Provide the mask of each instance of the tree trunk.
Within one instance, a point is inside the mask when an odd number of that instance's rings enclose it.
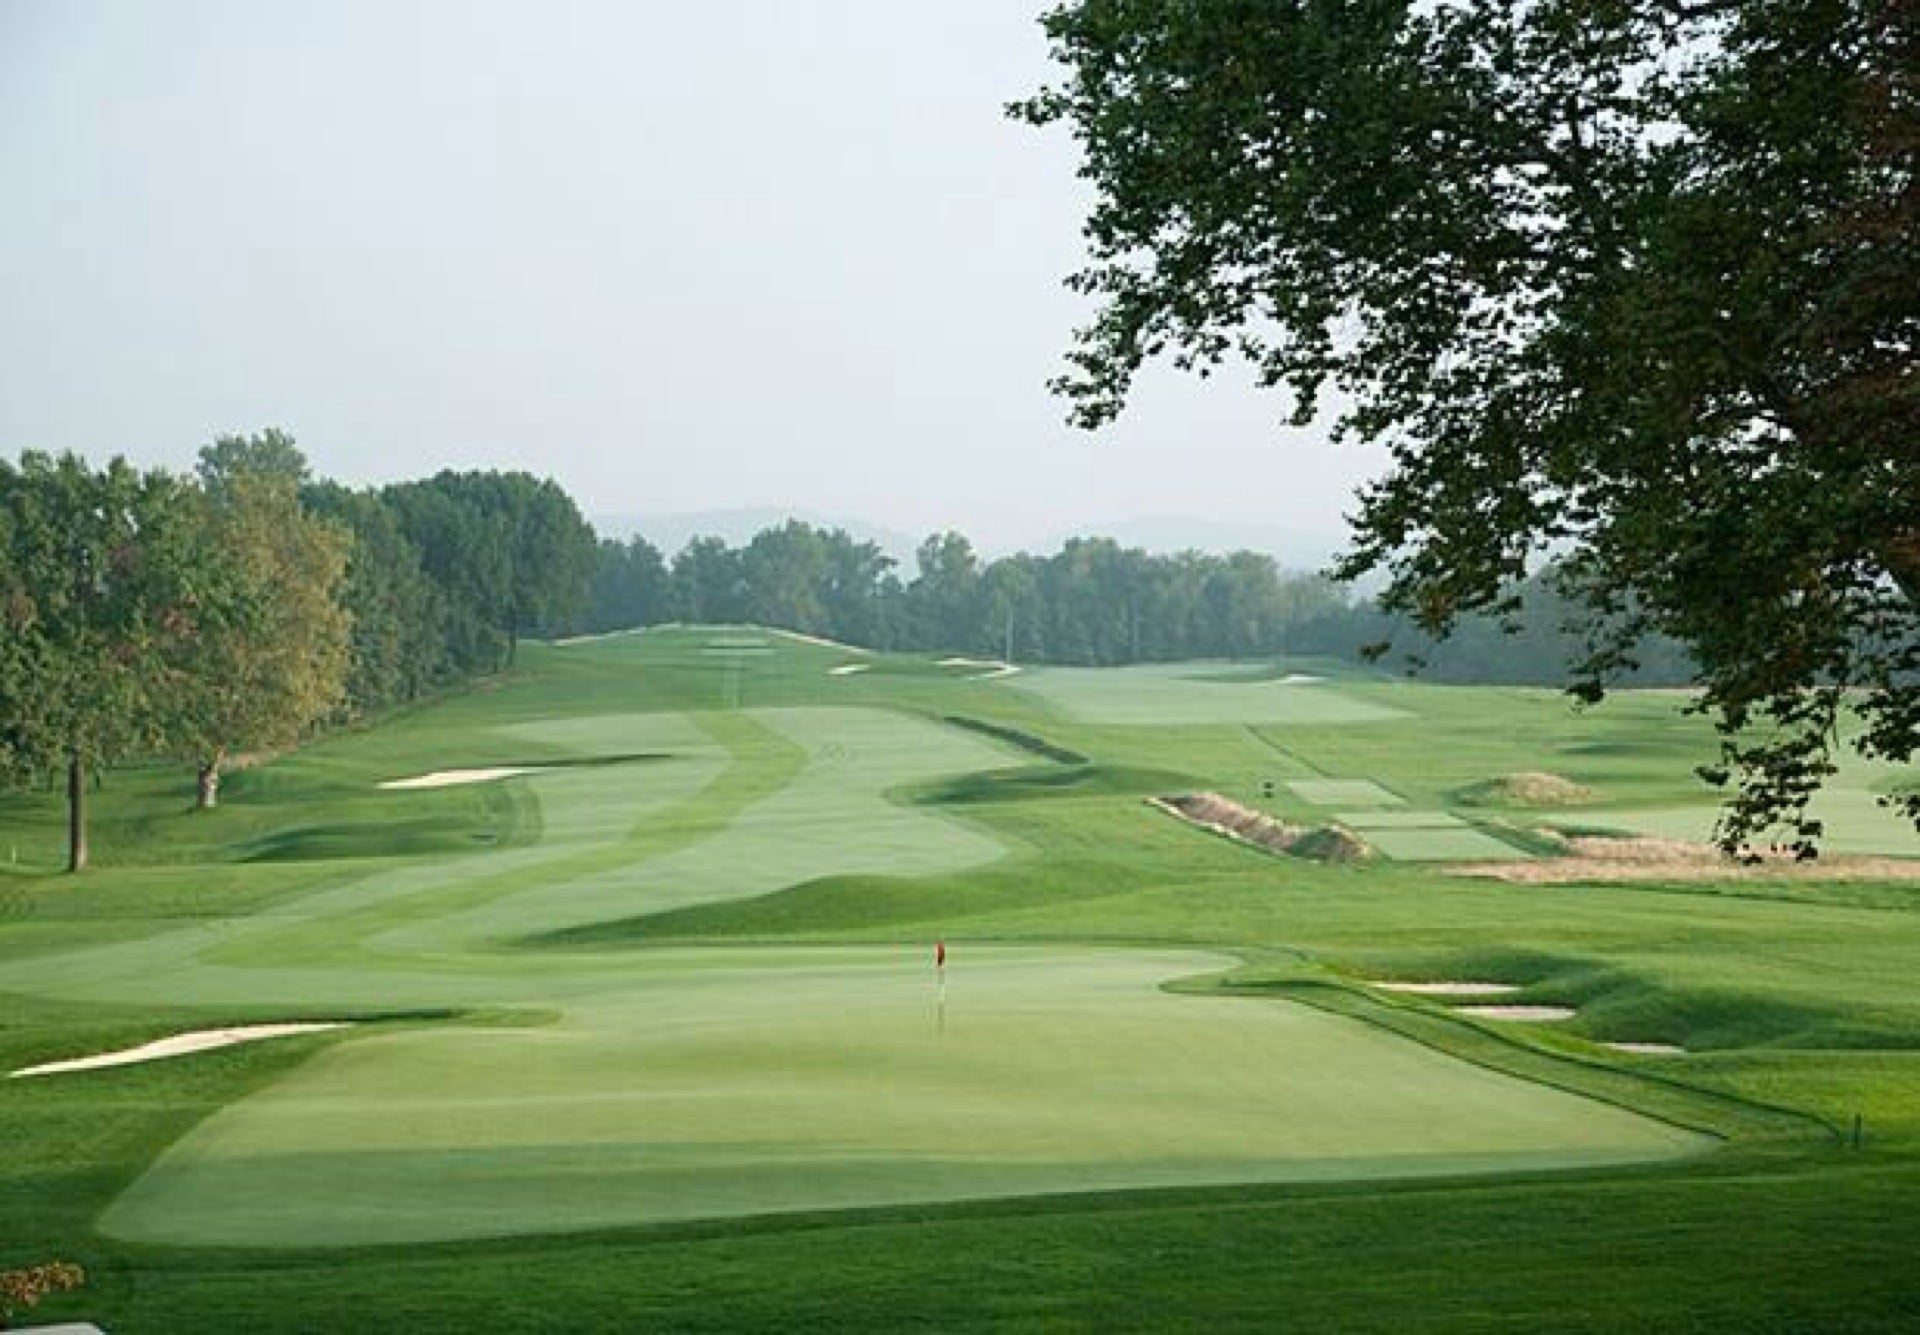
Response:
[[[1920,604],[1920,530],[1908,530],[1895,536],[1883,554],[1887,570],[1910,603]]]
[[[224,752],[216,751],[197,768],[196,810],[210,810],[217,806]]]
[[[88,863],[88,853],[86,829],[86,777],[84,761],[80,752],[76,750],[70,753],[68,776],[69,835],[69,873],[76,873],[85,869]]]

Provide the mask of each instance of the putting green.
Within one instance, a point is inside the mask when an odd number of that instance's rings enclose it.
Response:
[[[1396,807],[1404,805],[1405,800],[1371,780],[1314,779],[1288,781],[1288,787],[1300,798],[1314,805],[1336,807]]]
[[[1337,813],[1334,819],[1357,830],[1370,832],[1381,830],[1410,829],[1431,830],[1465,828],[1465,822],[1446,812],[1419,810],[1363,810]]]
[[[1155,987],[1164,978],[1219,968],[1225,960],[1192,953],[1003,948],[955,951],[945,1007],[939,1007],[924,949],[728,949],[638,951],[624,991],[575,1004],[550,1028],[429,1030],[343,1042],[271,1088],[215,1114],[163,1156],[106,1212],[102,1228],[117,1237],[170,1244],[312,1246],[404,1242],[826,1208],[1178,1184],[1390,1177],[1618,1163],[1677,1156],[1705,1147],[1705,1139],[1606,1105],[1473,1067],[1352,1020],[1283,1002],[1173,995]]]
[[[1324,683],[1260,679],[1233,680],[1198,674],[1205,669],[1191,664],[1111,668],[1047,668],[1030,670],[1007,680],[1009,686],[1037,695],[1073,719],[1094,723],[1151,726],[1186,726],[1212,724],[1366,724],[1405,718],[1404,711],[1365,700]]]
[[[1383,827],[1365,829],[1362,836],[1384,855],[1397,861],[1450,861],[1463,860],[1482,861],[1524,858],[1528,855],[1511,845],[1473,828],[1404,828]]]

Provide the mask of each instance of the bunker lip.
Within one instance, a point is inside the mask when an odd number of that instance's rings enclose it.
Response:
[[[1555,1005],[1464,1005],[1451,1008],[1455,1013],[1475,1018],[1525,1022],[1553,1022],[1573,1018],[1577,1013],[1573,1008]]]
[[[1364,980],[1366,986],[1381,990],[1424,996],[1485,996],[1509,994],[1522,990],[1522,985],[1504,982],[1448,980],[1416,981]]]
[[[262,1040],[345,1028],[347,1021],[291,1022],[233,1026],[181,1033],[130,1048],[37,1065],[12,1071],[8,1078],[35,1077],[117,1067],[167,1059]]]
[[[830,648],[856,654],[867,655],[873,652],[869,649],[828,638],[785,629],[769,627],[767,632],[793,641],[825,648]]]
[[[497,766],[481,768],[441,770],[407,778],[384,781],[376,786],[382,790],[397,791],[423,790],[494,781],[515,776],[542,772],[544,767],[532,766]]]
[[[946,668],[978,668],[987,670],[969,676],[968,680],[992,680],[1015,675],[1021,672],[1021,668],[1004,660],[986,659],[963,656],[950,656],[936,661],[935,666]]]

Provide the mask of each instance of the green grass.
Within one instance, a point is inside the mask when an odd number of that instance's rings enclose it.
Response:
[[[1010,686],[1039,697],[1073,718],[1096,723],[1161,727],[1213,723],[1337,724],[1384,723],[1402,717],[1400,709],[1360,697],[1326,683],[1292,683],[1260,677],[1211,674],[1188,665],[1154,665],[1111,669],[1047,668],[1031,670],[1008,680]]]
[[[1140,1328],[1902,1330],[1920,1314],[1920,993],[1920,883],[1525,886],[1459,880],[1420,860],[1331,868],[1264,856],[1167,821],[1142,796],[1205,787],[1303,823],[1340,813],[1409,859],[1540,848],[1524,811],[1484,824],[1454,805],[1461,790],[1499,774],[1548,769],[1596,789],[1583,823],[1711,809],[1690,773],[1714,740],[1667,695],[1630,694],[1582,715],[1548,692],[1421,686],[1362,676],[1287,684],[1296,664],[1034,673],[985,682],[921,659],[873,658],[869,673],[828,676],[849,654],[747,629],[686,628],[526,651],[515,675],[232,776],[221,811],[193,815],[185,770],[116,771],[96,799],[98,872],[58,877],[59,813],[51,793],[0,799],[0,1024],[0,1068],[77,1055],[211,1022],[340,1016],[363,1027],[105,1073],[0,1083],[0,1263],[67,1256],[89,1267],[90,1286],[35,1313],[90,1316],[115,1331],[381,1329]],[[1501,978],[1578,1016],[1555,1026],[1492,1025],[1357,986],[1378,978]],[[1840,846],[1920,854],[1870,803],[1905,776],[1855,766],[1832,810]],[[515,764],[552,769],[474,788],[381,793],[377,782],[436,769]],[[925,951],[936,936],[954,948],[942,1034]],[[1599,1046],[1608,1038],[1682,1043],[1691,1056],[1635,1059]],[[1024,737],[1089,763],[1037,761]]]
[[[1301,799],[1317,806],[1330,807],[1350,806],[1387,807],[1403,805],[1404,799],[1370,780],[1315,779],[1289,781],[1287,785]]]
[[[1155,988],[1164,979],[1230,963],[1201,955],[990,947],[955,951],[945,1005],[936,1001],[925,951],[910,949],[707,950],[635,957],[632,987],[571,1006],[559,1024],[528,1030],[424,1031],[339,1045],[292,1077],[221,1112],[175,1146],[104,1217],[105,1232],[134,1240],[231,1246],[327,1246],[1121,1187],[1408,1176],[1630,1162],[1696,1152],[1711,1142],[1620,1109],[1448,1059],[1376,1028],[1307,1008],[1176,995]]]
[[[1477,830],[1461,828],[1410,828],[1376,827],[1364,829],[1364,839],[1387,856],[1398,861],[1422,861],[1433,862],[1498,860],[1524,857],[1524,853],[1512,845]]]

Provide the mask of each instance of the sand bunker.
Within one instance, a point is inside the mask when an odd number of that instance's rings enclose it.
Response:
[[[960,656],[951,656],[936,661],[936,666],[950,668],[962,667],[988,669],[972,676],[968,680],[989,680],[1014,675],[1022,671],[1019,667],[1001,660],[991,660]]]
[[[1745,863],[1728,857],[1712,844],[1680,840],[1637,836],[1573,836],[1562,840],[1563,856],[1507,863],[1463,864],[1449,869],[1452,874],[1487,877],[1514,883],[1548,884],[1604,882],[1733,880],[1920,881],[1920,860],[1891,857],[1827,855],[1812,861],[1799,861],[1790,854],[1763,854],[1760,863]]]
[[[1436,981],[1414,982],[1373,980],[1366,983],[1369,987],[1408,994],[1434,996],[1468,996],[1509,994],[1521,990],[1521,985],[1487,981]]]
[[[1575,1009],[1553,1005],[1464,1005],[1452,1008],[1456,1013],[1476,1018],[1531,1022],[1550,1022],[1572,1018],[1576,1013]]]
[[[828,669],[828,675],[835,676],[844,676],[856,674],[868,671],[871,665],[864,663],[849,663],[838,665]]]
[[[1314,684],[1323,682],[1327,679],[1317,675],[1298,673],[1290,673],[1277,679],[1279,685],[1289,685]]]
[[[431,789],[492,781],[513,776],[541,772],[542,766],[512,766],[438,771],[410,778],[381,782],[378,787],[384,790],[408,790]]]
[[[1147,804],[1176,818],[1229,839],[1268,851],[1317,861],[1348,862],[1372,857],[1373,849],[1351,831],[1334,824],[1310,829],[1290,825],[1210,791],[1147,799]]]
[[[796,642],[858,654],[870,654],[872,650],[822,637],[779,628],[769,628],[771,633]]]
[[[1610,1049],[1628,1054],[1662,1056],[1685,1055],[1686,1049],[1678,1045],[1656,1042],[1608,1041],[1600,1045]]]
[[[10,1078],[30,1077],[116,1067],[165,1059],[261,1040],[347,1027],[343,1021],[257,1024],[183,1033],[132,1048],[80,1058],[43,1064],[10,1072]]]

